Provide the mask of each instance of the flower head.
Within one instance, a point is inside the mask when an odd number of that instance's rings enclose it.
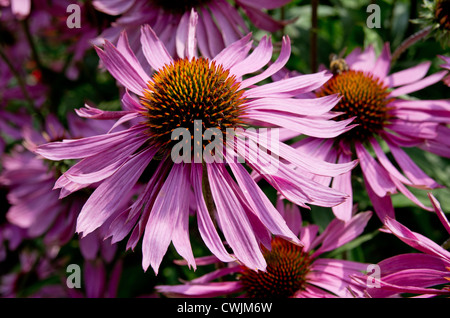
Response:
[[[8,191],[7,197],[10,207],[6,214],[7,220],[12,224],[26,230],[27,237],[35,238],[45,234],[44,243],[51,245],[63,245],[73,238],[76,218],[87,196],[78,193],[67,199],[60,200],[60,194],[53,190],[55,182],[68,167],[69,162],[52,162],[35,155],[34,151],[38,145],[52,141],[61,140],[68,137],[85,136],[92,132],[88,129],[79,129],[84,126],[79,124],[81,119],[70,116],[71,129],[69,134],[54,116],[47,116],[45,131],[41,134],[29,126],[22,127],[23,131],[24,145],[17,145],[9,154],[5,154],[2,159],[3,170],[0,176],[0,182]],[[99,125],[95,129],[96,133],[106,130]]]
[[[444,47],[450,46],[450,2],[449,0],[424,0],[422,5],[422,9],[419,14],[419,18],[412,21],[422,25],[426,28],[431,28],[430,36],[434,36]]]
[[[192,8],[196,11],[199,17],[198,30],[199,34],[198,41],[199,48],[202,56],[212,58],[225,48],[249,33],[248,26],[238,10],[239,7],[245,12],[252,23],[259,28],[273,33],[289,22],[275,20],[268,14],[263,9],[273,9],[281,7],[289,2],[288,0],[266,1],[253,0],[235,1],[235,6],[224,0],[157,1],[137,0],[130,1],[126,0],[112,2],[107,0],[97,0],[92,3],[98,10],[113,16],[119,16],[112,26],[101,34],[95,44],[103,43],[105,39],[113,43],[117,41],[122,30],[126,30],[130,37],[131,46],[140,61],[144,60],[139,43],[139,27],[143,24],[148,24],[164,44],[171,56],[185,56],[179,46],[184,40],[189,23],[189,18]]]
[[[338,165],[310,159],[284,144],[267,142],[268,130],[262,133],[246,128],[255,123],[267,127],[274,118],[290,127],[295,121],[303,132],[331,137],[348,130],[348,121],[333,121],[327,111],[338,101],[336,96],[307,99],[298,104],[292,97],[299,93],[310,91],[319,87],[331,77],[322,73],[307,75],[259,86],[254,85],[269,77],[283,67],[290,53],[289,39],[285,37],[278,59],[257,75],[249,76],[268,64],[272,56],[272,46],[269,38],[265,36],[251,53],[250,34],[227,47],[211,60],[196,57],[196,39],[197,14],[192,12],[183,55],[174,60],[148,24],[141,29],[142,50],[148,63],[155,72],[151,77],[146,73],[128,44],[126,32],[119,38],[117,47],[106,41],[103,49],[96,48],[102,62],[108,70],[126,89],[122,99],[124,111],[108,112],[89,107],[77,111],[80,116],[97,119],[118,119],[117,123],[132,122],[132,128],[77,140],[67,140],[40,146],[37,152],[50,160],[83,159],[70,168],[57,182],[57,186],[68,192],[93,182],[101,183],[83,207],[77,222],[77,231],[86,235],[112,218],[109,235],[113,237],[113,242],[121,240],[131,232],[127,247],[133,249],[143,235],[143,266],[145,270],[151,265],[156,273],[171,241],[182,257],[195,267],[195,262],[190,244],[188,219],[191,204],[195,207],[199,230],[205,244],[220,259],[227,262],[237,259],[248,267],[264,271],[266,264],[260,246],[260,242],[267,242],[271,234],[301,244],[269,200],[234,154],[238,154],[255,171],[262,175],[284,196],[302,206],[313,205],[333,206],[344,201],[346,195],[313,181],[310,177],[316,175],[335,176],[354,167],[354,162]],[[122,191],[141,182],[145,187],[135,202],[125,210],[118,209],[118,204],[123,201]],[[262,147],[283,159],[274,161],[267,151],[255,151],[258,141]],[[223,244],[218,229],[222,232],[234,254],[229,253]],[[183,149],[183,156],[172,156],[179,147]],[[238,142],[235,137],[245,139],[244,143]],[[321,124],[321,129],[313,129]]]
[[[280,211],[286,218],[291,229],[296,232],[305,244],[304,246],[298,246],[280,238],[272,238],[270,250],[264,248],[264,256],[268,264],[265,271],[255,271],[242,265],[236,264],[217,270],[180,285],[164,285],[156,286],[157,291],[171,297],[212,297],[238,294],[243,297],[254,298],[302,298],[361,297],[363,293],[363,288],[354,283],[351,277],[367,270],[369,264],[319,257],[323,253],[331,251],[349,242],[361,234],[371,216],[371,212],[364,212],[353,216],[349,223],[334,219],[322,233],[318,235],[318,227],[314,225],[302,226],[302,221],[299,209],[293,205],[289,205],[286,209],[282,204],[278,204]],[[204,265],[218,260],[213,258],[204,258]],[[232,275],[233,280],[226,280],[226,275]]]
[[[316,91],[316,95],[321,97],[340,93],[341,99],[333,110],[340,113],[340,118],[354,118],[354,122],[358,126],[332,140],[308,138],[298,142],[296,146],[310,153],[315,152],[327,160],[342,163],[358,157],[367,191],[375,210],[382,221],[387,214],[393,217],[394,213],[390,195],[398,192],[402,193],[415,203],[427,210],[432,210],[418,200],[408,188],[431,189],[441,186],[421,170],[402,148],[416,147],[446,157],[450,157],[450,145],[447,138],[449,131],[450,100],[420,100],[406,97],[407,95],[439,82],[447,73],[443,71],[425,77],[430,66],[430,62],[425,62],[411,68],[390,74],[391,61],[389,45],[385,44],[380,56],[376,57],[373,47],[369,47],[363,51],[356,49],[343,60],[347,68],[341,72],[335,72],[333,78]],[[352,193],[351,171],[334,178],[332,187],[348,193]],[[344,220],[349,219],[353,206],[350,198],[346,203],[333,208],[336,216]],[[389,151],[394,160],[388,158]]]

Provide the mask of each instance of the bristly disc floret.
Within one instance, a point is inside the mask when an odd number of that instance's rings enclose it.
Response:
[[[342,97],[339,102],[333,109],[333,111],[344,113],[335,119],[340,120],[355,117],[353,123],[359,125],[339,137],[349,142],[358,141],[363,142],[383,129],[389,118],[388,109],[387,105],[392,100],[388,98],[389,92],[386,86],[378,79],[372,75],[361,71],[349,70],[336,75],[326,83],[316,94],[319,97],[329,95],[338,94]]]
[[[267,267],[266,272],[258,272],[244,267],[243,273],[239,275],[239,280],[248,296],[252,298],[288,298],[293,296],[296,292],[305,288],[306,280],[306,275],[309,271],[309,267],[312,261],[310,255],[304,251],[302,247],[294,244],[276,236],[272,241],[271,250],[264,249],[264,257],[267,263]]]
[[[211,0],[150,0],[150,4],[151,3],[156,6],[162,8],[164,11],[173,13],[174,14],[183,14],[183,13],[188,11],[192,8],[196,8],[208,3],[209,2],[211,2]]]
[[[146,124],[150,138],[150,143],[158,146],[163,149],[169,149],[172,145],[171,135],[173,130],[177,128],[188,128],[192,139],[194,135],[194,121],[201,121],[203,130],[213,128],[219,129],[225,137],[227,128],[235,128],[242,123],[240,118],[244,111],[243,106],[245,100],[242,96],[244,91],[239,89],[239,85],[234,76],[230,76],[229,71],[205,58],[194,58],[190,60],[183,58],[175,61],[156,72],[144,93],[140,103],[146,108],[142,113],[147,119]]]

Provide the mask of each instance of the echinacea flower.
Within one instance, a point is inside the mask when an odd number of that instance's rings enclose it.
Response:
[[[143,266],[145,270],[151,265],[156,273],[171,241],[179,254],[195,269],[195,262],[189,239],[189,216],[190,204],[195,207],[199,231],[207,247],[220,259],[228,262],[237,259],[250,268],[264,270],[266,265],[259,243],[267,243],[271,234],[301,244],[242,164],[235,160],[219,161],[220,155],[236,153],[247,162],[248,166],[262,174],[270,184],[287,198],[301,206],[313,205],[332,206],[344,202],[346,195],[310,180],[315,175],[336,176],[354,167],[356,163],[334,164],[310,158],[282,143],[269,144],[256,130],[245,129],[249,123],[264,121],[269,116],[277,116],[282,124],[289,126],[295,122],[305,134],[335,136],[350,129],[349,120],[340,122],[331,120],[328,111],[338,101],[336,96],[307,99],[298,104],[291,96],[318,88],[331,77],[323,72],[254,87],[284,66],[290,54],[289,38],[284,38],[278,59],[257,75],[243,79],[247,75],[260,71],[272,58],[272,46],[269,38],[265,36],[250,54],[252,42],[249,35],[228,46],[212,60],[196,56],[195,35],[197,15],[192,11],[184,57],[174,60],[148,24],[141,28],[142,50],[148,63],[157,72],[151,77],[145,72],[128,44],[126,33],[121,34],[117,47],[106,41],[103,49],[95,48],[104,66],[126,89],[122,99],[123,111],[109,112],[90,107],[77,110],[80,116],[96,119],[117,119],[119,124],[131,119],[134,124],[128,129],[76,140],[66,140],[40,146],[36,152],[51,160],[83,159],[62,175],[56,186],[70,192],[92,182],[101,183],[83,207],[77,221],[77,232],[87,235],[113,217],[109,232],[115,243],[131,233],[127,246],[133,250],[142,236]],[[123,198],[123,191],[141,182],[145,188],[134,203],[126,211],[118,208]],[[246,144],[231,143],[223,137],[230,129],[246,139]],[[188,145],[180,162],[172,158],[173,150],[184,143]],[[281,159],[272,162],[268,152],[256,151],[252,145],[263,139],[260,145]],[[225,248],[217,230],[216,223],[233,251],[233,257]],[[180,142],[171,136],[178,129],[187,134]],[[211,151],[212,139],[223,143]],[[205,136],[214,129],[217,137]],[[200,148],[200,152],[190,153],[192,147]]]
[[[413,93],[438,82],[445,76],[446,71],[441,71],[425,77],[430,66],[431,62],[424,62],[408,69],[389,74],[391,64],[389,44],[385,44],[380,56],[376,57],[373,46],[370,46],[362,52],[358,47],[341,62],[346,68],[335,68],[333,77],[321,88],[316,91],[316,96],[324,97],[334,94],[341,94],[341,99],[333,110],[342,114],[338,119],[347,118],[354,118],[353,122],[358,126],[334,139],[305,138],[293,146],[311,152],[317,153],[320,158],[326,158],[333,162],[343,163],[358,158],[367,192],[377,213],[382,221],[385,215],[395,216],[390,194],[401,192],[417,205],[427,210],[432,210],[415,197],[408,187],[423,189],[433,189],[441,186],[426,174],[409,156],[403,148],[416,147],[441,156],[450,157],[449,127],[450,119],[450,100],[424,100],[405,98],[407,94]],[[352,195],[352,171],[334,178],[332,187]],[[338,218],[345,220],[350,219],[353,203],[350,198],[346,203],[332,208]]]
[[[47,118],[44,133],[40,134],[29,126],[22,127],[23,131],[24,145],[18,145],[9,153],[4,155],[2,159],[2,172],[0,176],[0,182],[8,191],[7,198],[10,205],[5,218],[12,224],[25,230],[28,238],[35,238],[45,234],[44,242],[49,245],[63,245],[75,235],[75,224],[76,218],[86,199],[85,195],[78,193],[66,199],[61,200],[59,191],[53,191],[54,183],[67,168],[68,162],[62,162],[55,164],[36,155],[34,151],[37,146],[48,142],[76,136],[89,136],[92,132],[92,128],[81,123],[85,121],[71,115],[68,119],[70,126],[70,132],[66,131],[57,119],[50,114]],[[104,125],[97,125],[93,130],[97,133],[108,131]]]
[[[199,15],[198,27],[198,46],[203,57],[212,58],[225,48],[248,33],[249,29],[241,13],[238,9],[242,9],[253,24],[260,29],[274,32],[284,26],[288,22],[274,20],[269,14],[265,13],[264,8],[269,10],[279,8],[288,3],[290,0],[263,1],[259,0],[240,0],[234,1],[234,5],[225,0],[166,1],[128,0],[111,1],[107,0],[95,0],[92,4],[100,11],[113,16],[120,16],[114,23],[99,36],[95,44],[101,44],[105,39],[115,44],[122,30],[126,30],[130,40],[130,45],[139,60],[144,61],[143,54],[140,50],[139,29],[141,25],[148,24],[163,43],[171,56],[184,56],[179,44],[184,42],[189,23],[189,17],[193,8]]]
[[[444,47],[450,46],[450,0],[424,0],[422,4],[422,8],[419,14],[419,18],[413,20],[412,22],[420,24],[425,29],[430,29],[429,36],[433,36]]]
[[[317,224],[302,226],[302,219],[298,207],[290,204],[285,208],[282,203],[277,206],[292,229],[304,243],[304,246],[295,245],[281,238],[273,238],[271,242],[271,249],[264,249],[264,256],[268,264],[266,271],[255,271],[237,263],[218,269],[180,285],[160,285],[155,287],[157,291],[169,297],[210,297],[227,296],[253,298],[330,298],[338,297],[345,298],[363,296],[364,287],[352,281],[352,276],[360,275],[368,270],[368,264],[345,260],[320,257],[324,253],[332,251],[358,237],[363,231],[372,214],[371,212],[356,213],[347,223],[337,219],[332,220],[325,230],[319,235]],[[215,257],[205,257],[201,260],[204,265],[220,262]]]
[[[365,293],[370,297],[376,298],[401,297],[406,294],[410,297],[413,295],[429,297],[440,295],[450,295],[450,252],[423,235],[412,231],[394,219],[387,217],[384,223],[386,229],[385,232],[393,234],[402,241],[422,253],[409,253],[396,255],[386,259],[378,263],[379,269],[379,277],[374,277],[373,284],[376,288],[368,288]],[[450,234],[450,224],[446,218],[437,199],[431,193],[427,193],[430,199],[434,209],[438,216],[446,231]]]

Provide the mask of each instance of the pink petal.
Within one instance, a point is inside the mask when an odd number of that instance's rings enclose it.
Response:
[[[437,244],[426,237],[418,233],[412,231],[394,219],[387,217],[384,221],[385,226],[396,236],[401,240],[410,246],[416,249],[425,253],[439,257],[449,262],[450,262],[450,252],[444,249]]]
[[[423,172],[400,147],[395,146],[391,142],[387,141],[387,143],[390,149],[392,154],[399,165],[402,169],[405,174],[414,184],[418,185],[422,185],[426,186],[430,188],[434,188],[439,187],[439,184]]]
[[[187,236],[187,224],[189,197],[189,186],[184,164],[174,164],[171,169],[157,197],[153,206],[146,225],[143,239],[142,250],[143,254],[142,265],[144,270],[151,266],[157,276],[160,264],[172,240],[176,246],[178,252],[187,259],[190,264],[195,267],[195,263]],[[185,239],[184,244],[181,240]]]
[[[333,250],[339,247],[344,245],[352,240],[356,238],[363,232],[365,227],[372,216],[372,212],[360,212],[346,222],[336,219],[332,220],[325,230],[321,234],[317,239],[317,241],[321,242],[321,245],[314,253],[315,256],[319,255],[325,252]]]
[[[273,47],[270,38],[264,36],[260,41],[257,46],[250,55],[241,61],[233,65],[230,69],[231,74],[234,74],[238,78],[242,77],[243,75],[253,73],[260,70],[271,60]],[[244,80],[241,85],[241,89],[246,87],[250,85],[246,85]]]
[[[245,92],[245,97],[250,98],[272,97],[277,98],[287,98],[291,97],[314,90],[320,87],[332,77],[332,74],[326,71],[317,73],[297,76],[292,78],[283,79],[276,82],[266,84],[250,89]]]
[[[394,73],[386,77],[384,81],[387,86],[391,87],[396,87],[405,85],[410,84],[419,80],[423,78],[427,73],[432,62],[426,62],[422,63],[413,67]]]
[[[371,73],[377,77],[382,80],[386,77],[390,69],[391,58],[390,47],[388,41],[383,47],[381,54],[378,58]]]
[[[428,193],[428,197],[429,197],[435,211],[444,227],[450,235],[450,223],[447,219],[444,213],[438,200],[430,193]]]
[[[142,78],[138,71],[134,69],[132,65],[122,54],[119,50],[112,45],[109,41],[105,40],[104,51],[97,47],[95,48],[103,64],[113,77],[125,87],[133,92],[138,95],[142,95],[143,90],[147,87],[146,79]]]
[[[245,193],[248,202],[253,209],[252,210],[272,234],[283,237],[288,240],[301,245],[301,243],[292,231],[288,227],[285,220],[281,217],[280,213],[275,209],[270,201],[264,193],[250,176],[246,169],[239,163],[228,162],[228,165],[233,173],[240,187]]]
[[[230,262],[234,260],[226,250],[218,233],[214,225],[203,197],[202,182],[202,168],[200,164],[193,164],[191,171],[191,179],[197,207],[197,215],[199,230],[203,240],[212,253],[223,262]]]
[[[351,177],[351,171],[349,171],[344,173],[333,178],[332,188],[349,195],[344,201],[345,202],[331,208],[333,212],[337,218],[343,221],[350,221],[352,216],[353,206],[353,195]],[[338,163],[346,163],[351,161],[351,156],[346,154],[341,154],[338,159]]]
[[[393,90],[390,94],[389,97],[397,97],[403,95],[404,95],[417,91],[434,84],[440,81],[447,73],[446,71],[441,71],[415,82],[411,84],[406,85]]]
[[[122,202],[123,198],[122,194],[124,189],[129,189],[133,187],[153,157],[157,150],[153,148],[148,148],[133,156],[118,170],[110,177],[104,181],[100,185],[91,195],[83,207],[79,215],[77,222],[77,232],[86,235],[93,231],[104,223],[114,212]]]
[[[141,126],[135,126],[126,130],[108,134],[89,137],[73,140],[64,140],[60,142],[53,142],[39,146],[35,153],[37,153],[48,159],[54,160],[77,159],[97,155],[112,147],[122,144],[132,138],[141,138],[140,133],[146,128]]]
[[[172,286],[168,285],[164,285],[156,286],[157,291],[164,294],[169,297],[194,297],[209,298],[232,294],[238,292],[243,288],[240,282],[236,281],[237,282],[211,282],[207,284],[191,285],[192,284],[176,285]]]
[[[265,270],[266,264],[258,243],[253,232],[253,229],[247,216],[230,185],[225,182],[223,173],[228,173],[219,167],[220,165],[214,163],[207,164],[208,172],[208,177],[212,194],[216,205],[218,220],[226,240],[233,250],[238,260],[253,270]]]
[[[215,59],[211,60],[218,65],[222,65],[224,69],[230,69],[232,66],[241,61],[246,57],[251,48],[252,41],[251,38],[252,34],[248,34],[239,40],[229,45],[213,58]]]
[[[365,148],[362,144],[356,142],[355,147],[357,155],[360,160],[360,165],[365,179],[371,186],[374,191],[378,196],[383,197],[390,193],[396,193],[396,188],[386,170],[377,163],[376,161]]]
[[[165,65],[169,65],[173,60],[169,53],[167,51],[164,45],[158,38],[154,31],[150,27],[149,25],[143,25],[141,28],[141,36],[142,50],[146,59],[149,64],[154,70],[158,70],[162,69]]]

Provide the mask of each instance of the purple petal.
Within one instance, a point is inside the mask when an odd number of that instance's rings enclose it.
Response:
[[[392,154],[399,165],[402,169],[405,174],[414,184],[419,185],[423,185],[429,188],[434,188],[439,187],[438,183],[423,172],[413,161],[401,148],[394,145],[388,141],[387,142]]]
[[[269,39],[266,34],[260,41],[257,46],[250,55],[241,61],[233,65],[230,69],[231,74],[233,74],[238,78],[239,78],[246,74],[250,74],[260,70],[269,62],[272,56],[272,52],[273,48],[270,38]],[[241,85],[241,89],[251,85],[245,85],[243,80]]]
[[[252,42],[251,38],[251,34],[247,34],[247,35],[243,37],[239,40],[228,46],[224,49],[218,54],[216,55],[212,61],[219,65],[222,65],[224,69],[230,69],[232,66],[241,61],[246,57],[251,47]]]
[[[139,61],[130,47],[127,35],[125,31],[122,31],[117,43],[117,48],[119,51],[131,65],[135,71],[139,74],[142,79],[147,83],[150,81],[150,78],[144,70],[141,65]]]
[[[396,236],[401,240],[410,246],[414,248],[427,254],[434,255],[443,259],[450,263],[450,252],[444,249],[440,246],[426,237],[418,233],[412,231],[394,219],[387,217],[384,221],[385,226]]]
[[[403,95],[404,95],[417,91],[434,84],[440,81],[447,73],[446,71],[441,71],[415,82],[411,84],[406,85],[393,90],[389,95],[389,97],[397,97]]]
[[[450,235],[450,223],[447,219],[444,213],[438,200],[430,193],[428,193],[428,197],[429,197],[435,211],[444,227]]]
[[[371,186],[374,191],[378,196],[382,197],[390,193],[396,193],[396,188],[386,170],[377,163],[376,161],[365,148],[362,144],[356,142],[355,147],[357,155],[360,160],[360,165],[365,179]]]
[[[203,197],[202,182],[202,168],[200,164],[193,164],[191,172],[191,181],[195,197],[197,209],[197,215],[199,230],[203,240],[212,253],[223,262],[230,262],[235,260],[226,250],[218,233],[214,225]]]
[[[147,25],[141,26],[141,36],[142,50],[146,59],[149,64],[154,70],[158,70],[162,69],[165,65],[169,65],[173,60],[169,53],[167,51],[164,45],[158,38],[154,31]]]
[[[100,185],[92,194],[83,207],[77,221],[77,232],[86,235],[93,231],[104,223],[114,212],[122,202],[123,198],[122,194],[124,189],[131,189],[135,184],[145,169],[152,159],[157,150],[153,148],[148,148],[133,156],[125,163],[110,177],[104,181]]]
[[[315,256],[319,255],[325,252],[333,250],[345,244],[358,237],[364,230],[364,229],[372,215],[372,212],[361,212],[352,217],[350,221],[345,222],[337,219],[332,220],[325,230],[321,234],[317,239],[322,244],[314,253]]]
[[[386,77],[384,81],[387,86],[392,87],[396,87],[405,85],[410,84],[417,81],[421,79],[426,75],[431,64],[431,62],[425,62],[418,65],[392,74]]]
[[[386,77],[390,69],[391,57],[389,42],[384,44],[381,54],[378,58],[371,73],[377,77],[382,80]]]
[[[283,237],[288,240],[301,245],[301,243],[294,233],[290,230],[285,221],[281,216],[279,212],[275,209],[270,201],[264,193],[250,176],[246,169],[239,163],[228,162],[228,164],[232,171],[240,187],[245,193],[248,202],[253,209],[252,210],[272,234]]]
[[[126,130],[108,134],[100,135],[74,140],[64,140],[60,142],[54,142],[39,146],[36,152],[46,158],[53,160],[78,159],[96,155],[101,153],[112,147],[122,144],[133,138],[140,138],[143,131],[146,128],[142,126],[135,126]]]
[[[143,254],[142,265],[144,270],[151,266],[157,276],[160,264],[172,239],[177,250],[182,256],[188,260],[189,264],[195,267],[195,263],[189,241],[187,227],[189,208],[188,210],[189,198],[189,189],[188,178],[185,166],[182,164],[174,164],[161,189],[157,197],[153,206],[146,225],[143,239],[142,250]]]
[[[337,218],[343,221],[350,221],[352,216],[353,204],[353,195],[351,177],[351,171],[349,171],[344,173],[333,178],[332,188],[349,195],[344,201],[345,202],[331,208],[333,212]],[[347,163],[351,161],[351,156],[343,153],[338,157],[338,163]]]
[[[309,92],[314,90],[320,87],[332,77],[332,74],[325,71],[317,73],[297,76],[292,78],[283,79],[276,82],[266,84],[247,90],[244,94],[246,98],[259,98],[263,97],[286,98],[293,97],[302,93]]]
[[[250,268],[256,270],[265,270],[266,264],[258,243],[249,220],[235,193],[231,189],[230,185],[225,182],[223,173],[228,173],[216,163],[207,164],[208,176],[211,190],[216,206],[218,219],[227,242],[232,248],[238,260]]]
[[[124,57],[120,51],[111,44],[111,42],[105,40],[104,51],[97,47],[95,48],[103,64],[113,77],[118,81],[125,87],[133,92],[138,95],[142,95],[143,90],[147,87],[146,79],[142,78],[138,71],[134,69],[128,60]]]

